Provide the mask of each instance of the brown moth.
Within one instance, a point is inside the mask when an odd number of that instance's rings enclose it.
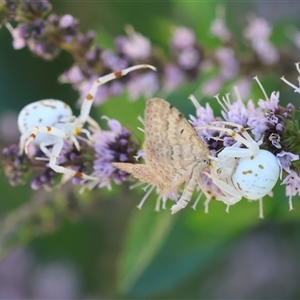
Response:
[[[183,183],[185,183],[185,188],[180,198],[175,205],[172,206],[171,210],[173,214],[186,207],[190,200],[197,183],[203,188],[203,185],[200,179],[200,174],[209,164],[209,158],[210,152],[195,130],[180,111],[164,100],[156,98],[147,101],[145,112],[145,141],[143,147],[145,158],[145,164],[136,164],[116,162],[112,163],[112,165],[132,175],[140,180],[157,186],[160,194],[167,195],[177,188]]]

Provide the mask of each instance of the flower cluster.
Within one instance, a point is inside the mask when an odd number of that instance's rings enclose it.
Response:
[[[253,74],[260,72],[264,72],[270,66],[275,66],[279,61],[283,59],[283,54],[279,48],[277,49],[274,44],[269,40],[272,33],[272,29],[269,23],[264,19],[253,16],[244,30],[243,35],[245,44],[251,44],[248,51],[245,55],[241,52],[237,44],[234,36],[226,26],[224,18],[224,12],[219,13],[211,25],[211,34],[219,39],[220,45],[204,62],[204,69],[213,74],[202,85],[203,94],[212,96],[218,93],[225,84],[234,82],[235,85],[239,87],[240,93],[247,97],[249,93]],[[256,70],[252,70],[255,65]]]
[[[280,169],[280,179],[283,179],[282,184],[286,185],[286,194],[289,198],[290,211],[293,209],[292,201],[292,197],[299,193],[300,184],[299,167],[299,142],[297,136],[299,133],[299,125],[296,115],[296,110],[293,104],[289,103],[284,107],[279,104],[279,92],[272,92],[269,98],[257,77],[255,77],[263,92],[265,99],[259,99],[256,107],[251,99],[247,102],[243,102],[237,88],[235,89],[236,95],[235,101],[231,101],[228,94],[221,99],[217,94],[216,98],[222,109],[221,112],[223,118],[215,117],[209,104],[204,108],[193,97],[192,100],[197,110],[196,117],[191,116],[191,122],[194,127],[202,127],[213,122],[220,123],[220,129],[223,121],[243,126],[250,132],[253,139],[259,143],[261,149],[264,149],[274,154]],[[201,130],[198,133],[202,140],[206,143],[212,154],[216,155],[220,151],[226,147],[231,147],[237,142],[231,136],[226,134],[222,131],[214,130]],[[282,77],[282,80],[292,87],[298,94],[300,89]],[[295,64],[299,73],[300,73],[299,64]]]
[[[110,130],[106,131],[102,130],[94,133],[92,138],[94,141],[94,148],[95,152],[93,165],[94,171],[92,175],[100,178],[99,188],[105,186],[109,189],[111,189],[111,181],[117,184],[120,184],[128,179],[128,174],[123,171],[117,169],[112,166],[111,162],[124,162],[133,163],[138,150],[138,145],[132,138],[132,136],[128,129],[124,128],[117,120],[112,119],[108,119],[108,126]]]
[[[13,186],[23,184],[26,182],[26,177],[27,175],[30,171],[29,158],[25,155],[19,155],[19,147],[15,144],[13,144],[9,146],[2,149],[2,162],[5,166],[4,170],[6,175],[9,179],[10,184]]]
[[[33,1],[23,1],[6,1],[3,6],[4,18],[3,22],[10,31],[13,37],[13,45],[15,49],[20,49],[26,46],[36,55],[48,60],[52,59],[58,55],[61,50],[65,50],[71,52],[77,59],[81,59],[84,54],[90,47],[95,37],[94,32],[89,32],[82,34],[79,30],[79,21],[72,16],[68,14],[59,17],[55,13],[49,14],[52,8],[50,3],[46,0],[31,2]],[[13,28],[10,24],[11,21],[18,21],[17,27]]]
[[[58,164],[64,166],[70,166],[73,170],[85,173],[91,168],[91,161],[89,153],[88,154],[89,149],[87,144],[82,141],[81,140],[80,145],[82,151],[78,151],[74,145],[69,142],[65,142],[62,150],[58,158]],[[64,181],[59,174],[54,171],[49,165],[47,156],[39,149],[37,149],[34,154],[31,158],[33,160],[42,160],[40,159],[47,161],[42,165],[43,172],[38,174],[31,182],[31,189],[37,190],[43,188],[47,190],[51,190],[56,184],[58,185],[61,180]],[[73,184],[79,184],[82,180],[74,176],[72,179]]]
[[[32,149],[31,147],[30,155],[20,154],[18,145],[12,144],[11,146],[7,147],[2,150],[3,162],[4,168],[6,175],[10,180],[11,185],[17,185],[24,184],[32,172],[39,175],[33,175],[34,177],[31,182],[31,188],[35,190],[42,188],[49,190],[61,181],[61,175],[53,171],[49,166],[49,158],[39,149]],[[58,158],[58,164],[65,166],[69,166],[74,170],[84,172],[88,169],[91,164],[88,153],[89,149],[83,142],[80,142],[83,151],[79,152],[74,145],[66,141],[63,148]],[[72,180],[74,184],[79,183],[78,178],[74,177]]]
[[[200,181],[203,185],[193,208],[195,208],[203,192],[207,198],[205,202],[205,210],[207,213],[209,201],[214,199],[223,201],[228,207],[241,200],[243,196],[247,198],[247,194],[252,194],[250,199],[259,200],[260,206],[259,216],[263,218],[262,196],[271,195],[271,190],[279,178],[286,187],[286,194],[289,198],[289,208],[293,210],[292,197],[299,194],[300,171],[299,156],[299,142],[297,137],[299,133],[299,127],[295,107],[290,103],[285,106],[279,105],[279,92],[273,92],[268,96],[259,80],[255,78],[264,95],[264,99],[259,99],[256,106],[252,100],[243,101],[237,88],[235,87],[236,99],[231,101],[229,94],[220,99],[219,94],[215,97],[221,107],[221,117],[216,117],[208,102],[203,108],[193,96],[191,99],[196,108],[196,116],[190,116],[190,122],[196,130],[200,127],[198,134],[210,151],[211,167],[202,172]],[[233,177],[242,158],[248,156],[250,161],[254,158],[252,150],[248,148],[251,143],[255,145],[269,154],[265,159],[270,159],[270,164],[276,166],[270,168],[272,174],[266,171],[266,181],[258,185],[258,189],[252,193],[243,189],[239,184],[235,185]],[[156,210],[159,210],[160,200],[163,199],[163,208],[167,199],[179,202],[180,185],[172,187],[172,193],[168,195],[160,195],[161,191],[157,190],[158,196]],[[146,187],[147,191],[138,207],[140,208],[148,196],[158,185],[149,183]],[[172,214],[186,206],[189,199],[184,197],[183,207],[179,205],[172,206]],[[214,156],[217,160],[227,158],[221,162],[220,169],[214,168]],[[294,88],[295,92],[300,93],[300,88],[283,78],[281,79]],[[236,154],[231,156],[230,152],[228,157],[218,155],[225,149]],[[250,174],[253,172],[249,164],[245,172]],[[260,173],[268,166],[259,165]],[[230,125],[234,131],[225,129],[224,125]],[[268,190],[267,181],[272,182],[272,187]],[[175,145],[166,145],[166,149],[173,147],[177,149]],[[296,64],[297,69],[300,74],[300,66]],[[254,177],[240,180],[253,180]],[[157,166],[161,163],[157,158]],[[115,164],[122,169],[122,165]],[[254,182],[253,190],[257,186]],[[172,163],[171,158],[167,163]],[[187,178],[186,184],[190,183]],[[267,176],[274,177],[273,180]],[[135,176],[140,177],[136,172]],[[152,157],[151,161],[156,160]],[[247,131],[245,135],[245,127]]]
[[[150,97],[163,87],[169,92],[175,90],[184,80],[195,80],[198,76],[202,59],[202,50],[192,30],[182,27],[175,29],[170,43],[171,58],[167,59],[162,50],[157,51],[157,47],[152,46],[149,39],[134,31],[132,27],[127,27],[127,36],[120,36],[115,39],[115,50],[104,49],[101,45],[93,45],[95,34],[91,30],[84,34],[80,32],[79,21],[69,14],[61,16],[51,13],[51,6],[47,0],[35,2],[21,0],[12,2],[8,0],[0,5],[0,10],[3,14],[2,21],[10,31],[13,37],[13,45],[15,49],[20,49],[26,46],[36,55],[47,60],[53,59],[62,50],[69,52],[74,58],[75,62],[73,66],[62,74],[60,78],[60,82],[72,84],[73,88],[79,92],[81,101],[85,96],[87,91],[95,79],[109,73],[121,70],[135,64],[155,64],[158,70],[156,74],[149,72],[141,74],[131,74],[126,78],[99,88],[95,100],[95,104],[101,103],[111,96],[119,96],[126,88],[131,99],[136,99],[141,96]],[[14,28],[9,24],[13,21],[17,21],[18,25]],[[187,42],[181,43],[182,38]]]
[[[122,171],[116,169],[110,164],[113,162],[134,162],[138,149],[138,144],[132,138],[131,133],[116,120],[109,119],[108,124],[109,130],[97,130],[91,136],[91,141],[80,140],[80,151],[76,149],[75,145],[69,141],[65,141],[63,148],[58,157],[58,165],[70,168],[76,171],[87,174],[92,173],[93,176],[99,178],[99,181],[84,181],[76,176],[72,178],[72,183],[78,185],[91,188],[97,185],[111,189],[111,181],[117,184],[120,184],[128,179],[128,174]],[[29,156],[23,154],[19,155],[19,147],[14,144],[3,149],[2,153],[3,157],[3,163],[6,175],[10,180],[11,185],[17,185],[24,184],[32,172],[37,173],[31,181],[31,188],[35,190],[42,188],[49,190],[70,179],[68,175],[61,176],[61,174],[55,172],[49,165],[49,158],[45,155],[41,149],[31,149]]]
[[[211,25],[211,34],[220,40],[217,49],[209,50],[200,45],[194,32],[187,27],[174,27],[170,38],[168,56],[156,46],[152,45],[149,39],[128,26],[126,30],[127,35],[115,38],[115,50],[104,49],[101,45],[94,45],[95,33],[90,31],[84,34],[80,32],[79,21],[69,14],[59,16],[51,12],[51,6],[47,0],[35,2],[24,0],[13,1],[9,0],[0,0],[0,25],[5,24],[13,36],[13,45],[16,50],[26,46],[36,55],[48,60],[53,59],[62,50],[69,52],[74,58],[74,65],[60,76],[60,81],[72,84],[73,88],[79,92],[81,100],[88,95],[91,86],[99,76],[139,64],[149,64],[157,66],[157,72],[150,71],[133,73],[128,76],[99,87],[94,99],[95,104],[101,103],[110,96],[117,96],[126,90],[130,99],[134,100],[142,96],[149,98],[158,91],[173,92],[183,81],[196,81],[200,72],[206,72],[205,80],[202,84],[202,94],[215,95],[228,83],[235,83],[239,88],[235,88],[236,98],[233,102],[228,95],[222,98],[215,96],[222,109],[220,118],[216,116],[208,103],[204,108],[192,97],[196,110],[196,116],[191,116],[190,121],[194,127],[202,127],[198,134],[205,143],[212,156],[217,156],[224,148],[236,146],[237,142],[228,132],[217,129],[224,127],[224,121],[238,126],[232,128],[238,132],[242,126],[247,129],[253,139],[259,146],[275,155],[280,169],[280,177],[286,186],[286,193],[290,200],[290,209],[292,209],[292,197],[299,193],[299,159],[298,150],[300,146],[298,139],[299,126],[295,116],[296,111],[292,103],[285,106],[279,105],[279,92],[274,92],[268,97],[257,77],[255,79],[264,93],[264,99],[260,99],[256,104],[251,100],[246,102],[242,100],[250,89],[252,74],[266,71],[278,64],[274,70],[278,71],[284,53],[271,42],[272,26],[261,18],[253,17],[244,31],[244,37],[251,49],[245,54],[240,50],[232,33],[226,26],[223,13],[218,15]],[[116,120],[108,119],[109,130],[94,131],[87,143],[81,142],[82,153],[78,151],[72,143],[65,143],[57,164],[71,168],[79,173],[91,174],[99,179],[92,183],[87,183],[76,177],[72,179],[73,183],[91,188],[95,186],[111,188],[111,182],[120,184],[128,179],[128,174],[111,166],[112,162],[134,162],[138,152],[138,144],[132,140],[131,133]],[[30,183],[33,189],[45,188],[50,189],[63,179],[49,167],[48,159],[39,149],[30,157],[20,154],[17,146],[13,145],[3,150],[3,159],[7,176],[12,184],[22,184],[31,170],[38,169],[43,171]],[[209,177],[204,177],[203,184],[218,194],[222,193]],[[300,88],[283,78],[281,79],[293,88],[299,94]],[[284,57],[286,65],[295,58],[292,54]],[[179,190],[168,196],[172,200],[177,200]],[[300,68],[298,63],[296,68],[300,74]],[[205,129],[212,122],[214,125]],[[246,147],[241,144],[237,147]]]
[[[126,36],[116,37],[114,41],[115,49],[105,49],[102,45],[94,45],[95,33],[91,31],[84,33],[80,32],[79,21],[70,14],[59,16],[51,12],[51,6],[47,0],[35,2],[22,0],[15,1],[3,0],[0,4],[0,21],[10,30],[13,37],[13,45],[16,50],[27,46],[36,55],[48,60],[54,58],[61,50],[65,50],[73,56],[75,62],[72,67],[64,72],[60,78],[60,82],[72,84],[73,88],[80,93],[79,100],[82,100],[90,86],[95,79],[105,74],[120,70],[136,64],[151,64],[157,67],[158,73],[148,72],[140,74],[131,74],[126,78],[99,88],[95,100],[95,104],[100,104],[109,97],[120,95],[124,90],[128,91],[129,98],[133,100],[142,96],[149,98],[161,89],[168,93],[173,91],[186,81],[194,81],[198,79],[200,72],[205,74],[201,87],[201,93],[210,96],[215,95],[228,83],[236,83],[242,95],[248,95],[253,75],[270,71],[277,72],[284,70],[284,66],[292,64],[296,59],[292,51],[287,55],[273,44],[270,40],[272,33],[272,27],[266,20],[256,17],[252,18],[244,31],[244,43],[250,46],[247,52],[241,51],[236,39],[225,23],[224,13],[217,13],[217,17],[211,22],[211,36],[218,38],[221,43],[214,49],[207,49],[199,42],[193,30],[181,26],[173,28],[169,43],[170,48],[166,54],[158,45],[152,45],[150,40],[129,26],[126,27]],[[297,32],[291,37],[297,46]],[[17,25],[14,29],[9,23],[17,21]]]
[[[202,51],[200,46],[197,42],[193,31],[184,27],[178,27],[173,33],[170,44],[172,56],[168,62],[154,47],[152,47],[149,39],[134,31],[132,27],[127,27],[127,36],[120,36],[115,39],[116,51],[106,50],[99,46],[92,47],[85,55],[85,60],[79,65],[77,62],[59,78],[62,83],[71,83],[74,88],[79,91],[81,101],[84,97],[87,90],[96,77],[114,71],[126,68],[129,66],[144,63],[156,65],[157,69],[156,74],[150,71],[141,73],[135,73],[117,82],[113,82],[99,88],[95,100],[96,105],[102,102],[110,96],[119,96],[126,88],[130,99],[135,100],[142,96],[148,98],[153,95],[162,88],[169,92],[174,91],[184,80],[194,80],[197,78],[202,60]],[[180,44],[181,39],[185,41]]]

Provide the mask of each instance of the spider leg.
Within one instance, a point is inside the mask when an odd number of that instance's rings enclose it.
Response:
[[[218,178],[219,177],[214,177],[210,174],[206,172],[201,172],[211,179],[214,184],[221,190],[224,195],[222,195],[218,193],[215,194],[216,200],[219,200],[224,202],[225,204],[230,205],[236,204],[238,202],[242,199],[242,194],[233,186],[234,185],[229,183],[230,177],[226,182],[226,179],[223,180]]]
[[[81,172],[69,169],[64,167],[57,164],[58,157],[63,147],[64,141],[61,137],[58,137],[55,144],[54,143],[53,147],[49,163],[49,165],[55,172],[69,175],[71,177],[76,177],[81,179],[94,180],[99,180],[99,178],[87,175]]]
[[[42,127],[35,126],[32,131],[28,140],[25,145],[25,151],[28,155],[28,148],[29,144],[33,141],[38,133],[44,133],[55,136],[56,138],[54,142],[52,140],[53,147],[50,156],[49,166],[56,172],[66,174],[72,177],[76,177],[84,179],[93,180],[98,180],[100,178],[87,175],[81,172],[72,170],[64,167],[57,164],[58,157],[61,152],[62,148],[63,148],[64,140],[71,138],[74,143],[74,138],[78,144],[78,142],[75,137],[71,136],[70,138],[69,134],[58,128],[47,126],[40,126]]]
[[[150,65],[144,64],[139,65],[133,66],[123,70],[111,73],[102,77],[100,77],[93,83],[91,88],[89,92],[82,103],[81,110],[80,114],[78,118],[83,127],[83,125],[88,119],[91,107],[99,86],[106,83],[110,81],[121,77],[127,74],[132,71],[139,69],[145,68],[149,68],[155,71],[157,69],[156,68]]]
[[[67,139],[71,136],[67,133],[58,128],[53,127],[49,126],[35,126],[32,130],[28,139],[25,144],[25,153],[28,154],[28,147],[31,142],[33,142],[39,132],[42,133],[53,135],[59,137],[63,139]],[[51,144],[54,144],[54,141],[52,141]],[[47,145],[47,143],[44,143],[44,145]]]
[[[263,200],[261,197],[259,200],[258,198],[259,204],[259,217],[260,219],[264,219],[263,208]]]
[[[41,144],[39,146],[41,150],[49,159],[51,155],[51,151],[46,147],[49,146],[50,146],[54,144],[54,141],[52,141],[48,143],[46,142],[39,143]]]
[[[75,146],[78,152],[79,151],[81,150],[81,148],[77,139],[75,136],[71,135],[71,137],[70,137]]]
[[[196,127],[195,130],[199,130],[203,129],[210,130],[215,130],[220,132],[224,132],[231,136],[233,139],[243,144],[251,151],[251,155],[255,155],[258,153],[259,149],[259,144],[254,140],[252,138],[243,126],[234,123],[228,122],[213,122],[210,124],[222,124],[226,125],[233,126],[239,129],[240,133],[240,134],[231,129],[232,128],[220,127],[211,125]],[[232,148],[230,147],[226,147],[226,149],[228,148]],[[231,151],[233,150],[228,150]],[[247,156],[249,155],[244,155]]]
[[[25,147],[26,140],[28,135],[24,133],[24,134],[21,135],[19,143],[19,155],[22,155],[23,152]]]
[[[93,132],[100,132],[101,130],[101,128],[97,121],[95,121],[92,117],[88,116],[87,121],[87,122],[90,126],[89,125],[89,130]]]
[[[19,155],[22,155],[23,151],[24,151],[26,142],[28,138],[28,135],[29,137],[32,130],[28,130],[22,134],[20,138],[19,145]]]

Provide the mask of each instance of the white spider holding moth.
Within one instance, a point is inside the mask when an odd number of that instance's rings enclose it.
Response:
[[[65,103],[59,100],[48,99],[35,102],[24,107],[19,114],[18,119],[18,125],[21,135],[19,145],[21,155],[25,149],[25,153],[28,154],[28,145],[32,142],[41,149],[44,154],[49,158],[49,165],[55,172],[67,174],[72,177],[76,177],[89,180],[99,180],[99,178],[87,175],[81,172],[72,170],[58,165],[58,157],[62,150],[64,141],[71,140],[79,151],[80,146],[76,136],[81,132],[85,133],[89,138],[90,132],[82,127],[86,122],[90,125],[95,127],[97,124],[89,115],[91,107],[99,86],[113,80],[121,77],[132,71],[143,68],[149,68],[156,71],[155,67],[146,64],[133,66],[123,70],[106,75],[95,80],[90,89],[82,104],[79,117],[74,116],[70,107]],[[47,149],[48,146],[52,146],[52,150]]]
[[[271,152],[259,148],[261,141],[257,142],[250,136],[243,126],[229,122],[214,122],[209,125],[202,127],[197,127],[196,130],[203,129],[224,132],[234,139],[236,143],[230,147],[226,147],[215,157],[209,156],[210,162],[210,173],[204,171],[203,173],[211,179],[213,183],[221,190],[222,194],[209,191],[200,185],[209,202],[214,199],[222,201],[229,206],[235,204],[244,197],[250,200],[260,200],[260,211],[259,216],[263,218],[262,205],[262,198],[271,192],[279,177],[280,169],[275,156]],[[217,124],[237,128],[240,133],[235,132],[233,129],[225,127],[218,127]],[[242,144],[247,148],[239,148]]]

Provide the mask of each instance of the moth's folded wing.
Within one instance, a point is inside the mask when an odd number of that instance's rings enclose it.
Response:
[[[192,160],[199,161],[206,158],[210,154],[208,149],[195,130],[180,111],[169,103],[162,99],[154,98],[146,102],[147,104],[145,114],[145,138],[144,151],[147,157],[155,157],[158,161],[169,160],[179,160],[177,161]]]
[[[156,185],[161,189],[163,188],[163,182],[158,174],[149,166],[145,164],[133,164],[129,163],[113,162],[112,165],[117,168],[122,170],[130,174],[141,181]]]

